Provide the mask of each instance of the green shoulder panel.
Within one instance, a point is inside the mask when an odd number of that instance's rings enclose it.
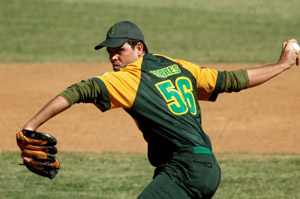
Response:
[[[209,101],[216,101],[218,94],[221,93],[222,89],[220,88],[222,88],[222,84],[224,79],[224,72],[218,71],[218,74],[215,88],[214,89],[214,90],[209,99]]]
[[[108,92],[106,87],[102,80],[101,80],[98,78],[94,77],[93,80],[96,81],[100,88],[101,92],[101,97],[102,101],[94,104],[100,109],[100,110],[104,112],[105,111],[109,110],[111,105]]]

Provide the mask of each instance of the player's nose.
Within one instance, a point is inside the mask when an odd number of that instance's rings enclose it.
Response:
[[[118,54],[112,54],[110,57],[111,62],[119,60],[118,59]]]

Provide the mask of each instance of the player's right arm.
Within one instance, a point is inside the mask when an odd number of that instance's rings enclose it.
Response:
[[[44,123],[56,115],[62,112],[70,107],[69,103],[67,101],[64,97],[60,96],[56,96],[56,97],[49,101],[35,116],[24,125],[23,129],[31,130],[35,130],[34,131]]]
[[[101,93],[100,88],[96,82],[90,79],[78,83],[71,86],[54,98],[47,103],[34,117],[25,124],[23,128],[29,130],[35,130],[47,121],[53,117],[71,107],[73,104],[82,102],[87,103],[93,103],[97,101],[101,97]]]

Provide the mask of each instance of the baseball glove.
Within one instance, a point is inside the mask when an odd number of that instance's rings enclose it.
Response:
[[[60,161],[56,158],[55,154],[57,153],[57,149],[55,146],[57,143],[56,139],[51,135],[35,131],[27,130],[23,129],[23,130],[16,134],[17,143],[22,153],[22,158],[27,160],[26,162],[24,159],[23,163],[29,170],[38,175],[52,179],[56,176],[60,167]]]

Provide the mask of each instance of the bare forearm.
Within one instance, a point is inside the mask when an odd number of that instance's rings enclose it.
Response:
[[[32,119],[27,122],[23,128],[26,129],[31,130],[35,130],[39,127],[44,123],[56,115],[69,108],[70,106],[65,98],[61,96],[57,96],[47,103]]]
[[[272,64],[259,67],[255,68],[250,68],[246,69],[248,74],[249,80],[249,87],[253,87],[261,84],[269,80],[278,75],[287,69],[289,69],[283,64],[277,63],[279,64]]]
[[[91,79],[72,85],[63,92],[53,99],[46,104],[32,119],[25,124],[24,128],[30,130],[35,130],[44,123],[56,115],[63,111],[67,109],[75,103],[85,102],[86,103],[90,102],[93,103],[100,101],[101,93],[100,88],[96,82]]]

